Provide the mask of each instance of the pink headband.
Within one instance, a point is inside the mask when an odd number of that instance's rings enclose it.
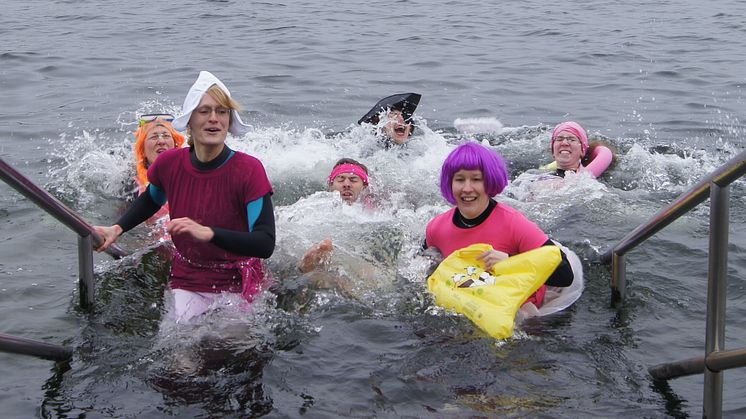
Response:
[[[584,156],[588,147],[588,140],[587,135],[585,131],[581,125],[576,122],[569,121],[558,124],[553,130],[551,140],[551,145],[552,149],[557,135],[563,131],[569,132],[576,136],[581,142],[581,151]]]
[[[349,163],[346,163],[335,167],[332,171],[328,178],[328,183],[331,184],[337,176],[344,173],[348,173],[356,175],[362,179],[364,184],[368,186],[368,176],[362,167]]]

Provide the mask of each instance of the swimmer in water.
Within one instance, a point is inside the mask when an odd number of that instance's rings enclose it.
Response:
[[[342,158],[336,162],[328,178],[329,191],[338,191],[341,197],[346,203],[351,204],[365,197],[369,183],[367,167],[361,163],[353,159],[347,158]]]
[[[383,147],[387,149],[395,145],[401,145],[407,142],[414,131],[415,127],[412,121],[413,115],[420,101],[421,95],[416,93],[404,93],[386,97],[382,99],[358,121],[358,124],[366,123],[376,125],[378,125],[383,118],[386,122],[379,134],[380,141]]]
[[[162,152],[175,148],[181,148],[185,141],[185,137],[173,128],[172,123],[174,116],[170,114],[146,114],[139,117],[139,126],[134,135],[136,139],[134,150],[136,158],[136,175],[135,180],[138,186],[138,194],[143,192],[149,183],[147,176],[148,169]]]
[[[264,266],[260,258],[270,258],[275,248],[274,212],[271,200],[272,188],[261,162],[254,157],[230,149],[225,143],[227,134],[242,135],[249,127],[243,123],[238,113],[240,107],[224,84],[209,72],[202,71],[188,92],[182,107],[182,115],[173,121],[174,129],[187,130],[189,147],[163,151],[146,172],[150,184],[122,217],[112,226],[95,226],[105,242],[96,250],[103,251],[121,235],[151,217],[168,199],[171,220],[167,223],[167,232],[171,235],[175,249],[169,284],[174,303],[173,314],[177,323],[205,313],[222,293],[237,294],[249,301],[263,288],[265,279]]]
[[[613,153],[608,146],[600,142],[594,142],[590,144],[586,132],[582,126],[576,122],[568,121],[559,124],[553,129],[551,139],[551,151],[555,162],[547,166],[550,170],[555,170],[554,174],[564,178],[566,171],[579,172],[589,172],[594,178],[598,178],[613,163]]]
[[[440,180],[440,186],[443,197],[456,207],[430,220],[426,228],[425,248],[437,248],[445,258],[457,250],[476,243],[486,243],[494,248],[478,256],[488,270],[501,261],[518,254],[544,246],[556,245],[539,227],[514,208],[496,201],[492,197],[500,194],[508,183],[508,174],[505,162],[496,152],[474,142],[467,142],[454,149],[443,163]],[[541,307],[547,286],[566,287],[572,284],[575,275],[563,252],[562,262],[539,290],[527,300]]]
[[[172,123],[174,116],[170,114],[147,114],[140,116],[138,130],[133,134],[136,138],[134,149],[136,160],[136,173],[135,180],[137,187],[137,195],[141,194],[146,190],[149,183],[147,176],[147,170],[155,161],[159,154],[174,148],[180,148],[184,145],[185,137],[173,128]],[[168,215],[168,204],[165,204],[149,221],[153,221]]]
[[[365,165],[353,159],[347,158],[342,158],[336,162],[328,178],[329,191],[338,191],[343,201],[350,205],[356,202],[365,200],[365,194],[369,183],[368,170]],[[307,251],[298,266],[299,270],[305,274],[328,263],[331,257],[333,246],[331,239],[325,239],[312,247]]]

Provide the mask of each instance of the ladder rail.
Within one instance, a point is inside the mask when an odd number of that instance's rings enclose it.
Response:
[[[103,241],[99,234],[85,220],[59,200],[38,186],[0,158],[0,179],[15,189],[39,207],[51,215],[78,235],[79,286],[80,306],[86,310],[92,308],[95,300],[95,291],[93,271],[93,246],[99,246]],[[70,359],[72,355],[72,349],[65,347],[14,336],[0,334],[0,352],[18,353],[57,361]],[[116,258],[125,257],[127,253],[118,246],[112,245],[106,252]]]
[[[729,218],[730,214],[730,184],[746,174],[746,149],[706,177],[680,196],[675,201],[629,233],[618,243],[601,256],[601,262],[612,264],[611,295],[612,304],[622,303],[626,294],[626,253],[633,249],[709,198],[710,203],[707,305],[704,356],[662,364],[649,368],[650,374],[656,381],[704,373],[703,396],[703,417],[722,417],[723,370],[746,366],[746,347],[729,351],[724,350],[725,343],[727,271]]]

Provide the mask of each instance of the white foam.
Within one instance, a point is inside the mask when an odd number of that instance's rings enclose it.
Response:
[[[459,131],[466,134],[501,134],[503,130],[503,125],[497,118],[491,117],[479,117],[477,118],[458,118],[454,120],[453,125]]]

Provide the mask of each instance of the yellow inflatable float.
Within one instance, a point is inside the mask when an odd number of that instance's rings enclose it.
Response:
[[[558,246],[544,246],[509,258],[495,265],[491,271],[485,271],[484,264],[476,259],[479,254],[493,248],[487,244],[475,244],[454,252],[441,262],[437,269],[428,279],[428,288],[434,295],[436,304],[464,315],[492,337],[499,339],[509,338],[513,335],[516,314],[523,304],[547,279],[562,261],[560,250]]]

